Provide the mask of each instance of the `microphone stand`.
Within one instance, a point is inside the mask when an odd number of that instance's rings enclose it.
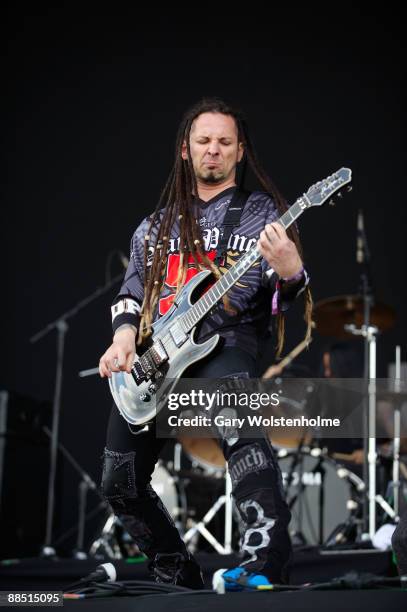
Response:
[[[55,500],[55,484],[57,463],[58,447],[59,422],[61,407],[61,392],[62,386],[65,340],[69,328],[67,321],[96,299],[106,293],[115,285],[123,279],[123,272],[112,279],[102,287],[100,287],[93,293],[84,299],[80,301],[71,309],[67,311],[30,338],[30,342],[34,344],[54,329],[57,331],[56,360],[56,371],[52,415],[52,426],[50,438],[50,467],[48,489],[45,541],[40,554],[44,557],[50,557],[55,556],[56,552],[52,545],[53,529],[53,520]]]
[[[85,523],[86,521],[86,508],[87,494],[89,490],[93,491],[100,499],[100,509],[108,509],[108,503],[104,499],[97,485],[89,474],[86,472],[62,443],[58,442],[58,448],[60,453],[77,473],[81,480],[78,486],[78,496],[79,504],[78,513],[77,536],[76,547],[74,551],[74,557],[78,559],[86,559],[87,555],[84,549]],[[47,426],[43,426],[42,429],[47,436],[51,438],[52,433]]]

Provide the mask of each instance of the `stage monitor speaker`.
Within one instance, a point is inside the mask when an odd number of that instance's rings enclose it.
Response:
[[[18,558],[38,555],[45,536],[49,467],[49,439],[43,430],[44,425],[50,427],[51,417],[51,406],[49,402],[40,401],[8,391],[0,391],[0,558]]]

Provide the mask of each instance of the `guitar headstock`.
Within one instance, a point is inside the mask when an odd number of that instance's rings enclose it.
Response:
[[[352,171],[348,168],[343,167],[333,174],[311,186],[301,199],[307,208],[313,206],[320,206],[335,195],[342,198],[342,193],[345,187],[348,192],[352,190],[350,183],[352,179]],[[334,204],[333,200],[328,203]]]

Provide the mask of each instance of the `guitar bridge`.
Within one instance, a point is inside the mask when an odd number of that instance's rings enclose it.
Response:
[[[146,375],[144,371],[140,362],[141,361],[136,361],[133,366],[131,370],[131,373],[136,383],[137,384],[141,384],[145,379],[146,381]]]
[[[137,385],[150,378],[155,374],[162,363],[169,359],[161,340],[156,340],[151,348],[148,349],[134,364],[132,370],[132,375]]]

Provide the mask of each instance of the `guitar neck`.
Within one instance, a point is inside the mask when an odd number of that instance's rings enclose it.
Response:
[[[230,289],[250,268],[262,256],[255,245],[248,251],[219,279],[212,286],[182,317],[182,323],[183,327],[186,332],[190,331],[222,298]],[[294,204],[278,219],[278,223],[286,229],[298,218],[307,207],[305,195],[296,200]]]

